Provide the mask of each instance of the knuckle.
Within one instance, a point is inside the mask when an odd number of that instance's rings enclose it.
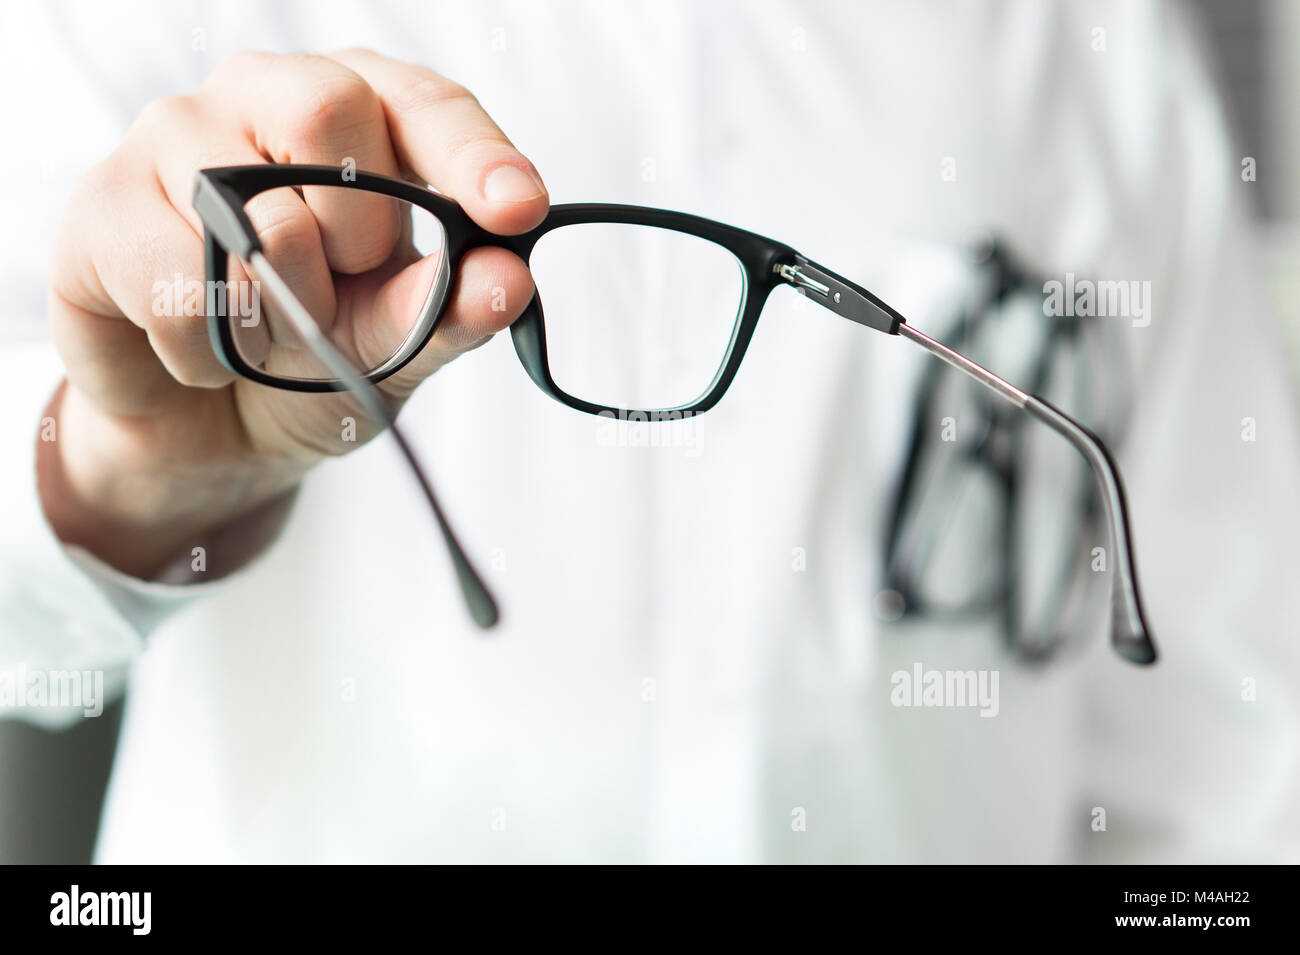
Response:
[[[128,181],[120,151],[115,152],[91,168],[79,179],[74,191],[74,197],[80,200],[94,201],[118,190]]]
[[[127,206],[134,191],[140,188],[138,165],[130,163],[120,148],[85,172],[74,184],[60,228],[60,239],[70,239],[75,235],[100,234],[99,227],[109,225],[117,211]],[[92,223],[97,227],[88,231],[86,223]],[[99,241],[93,244],[99,246],[107,243]]]
[[[197,347],[199,327],[195,325],[194,319],[181,315],[167,314],[142,316],[142,323],[151,348],[174,380],[185,387],[209,387],[213,382],[213,375],[205,367]]]
[[[460,100],[476,102],[474,96],[464,87],[455,82],[430,74],[404,84],[393,96],[391,105],[394,111],[402,115],[422,112],[443,104]]]
[[[315,220],[306,208],[289,204],[289,203],[262,203],[248,209],[248,214],[267,256],[273,261],[294,261],[316,253],[319,246],[319,230]]]
[[[209,383],[209,378],[192,365],[183,361],[172,361],[164,360],[164,364],[172,378],[184,387],[195,388],[206,387]],[[154,345],[156,354],[159,346]]]
[[[361,230],[349,236],[345,247],[339,250],[340,269],[346,265],[346,271],[353,273],[368,272],[379,267],[389,260],[392,255],[396,241],[396,235],[381,228]],[[332,248],[330,253],[331,263],[335,259]]]
[[[191,97],[183,95],[169,95],[151,101],[141,110],[134,124],[135,128],[148,130],[152,132],[175,125],[191,116],[195,109],[195,103]]]
[[[491,154],[501,153],[503,146],[508,146],[501,135],[494,130],[482,129],[466,130],[450,136],[445,142],[445,151],[451,158],[468,157],[479,157]]]
[[[332,139],[374,123],[380,115],[378,98],[368,84],[360,77],[350,71],[324,77],[313,82],[309,88],[294,133],[298,139],[309,142],[325,138]]]

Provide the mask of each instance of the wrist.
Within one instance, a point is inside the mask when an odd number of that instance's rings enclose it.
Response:
[[[226,526],[292,491],[311,462],[303,459],[256,454],[244,439],[237,415],[220,405],[230,397],[219,392],[190,392],[194,407],[168,410],[146,417],[126,417],[104,413],[76,387],[65,382],[52,398],[44,415],[55,423],[52,432],[37,442],[37,480],[42,505],[52,529],[64,543],[81,546],[123,572],[149,580],[177,554],[185,553]]]

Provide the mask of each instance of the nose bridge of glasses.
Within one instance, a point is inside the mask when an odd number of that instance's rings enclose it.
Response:
[[[779,281],[786,283],[808,298],[818,302],[831,311],[852,321],[888,334],[896,334],[904,319],[900,314],[868,291],[800,255],[796,255],[793,261],[779,261],[773,264],[772,271]]]

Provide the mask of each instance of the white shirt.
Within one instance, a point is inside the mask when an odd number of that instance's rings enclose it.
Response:
[[[33,95],[6,99],[4,127],[43,147],[6,151],[35,185],[12,195],[0,252],[13,344],[3,351],[4,492],[1,496],[0,664],[99,668],[131,692],[97,853],[101,862],[236,861],[1296,861],[1300,750],[1296,704],[1297,463],[1295,414],[1237,210],[1245,188],[1182,11],[1162,4],[312,3],[192,8],[158,2],[127,14],[92,3],[7,7],[5,79]],[[634,202],[708,215],[788,243],[879,294],[922,328],[938,333],[965,279],[954,244],[991,228],[1055,276],[1068,270],[1153,282],[1153,322],[1124,332],[1136,377],[1124,466],[1150,614],[1164,657],[1154,670],[1127,666],[1106,647],[1104,612],[1075,654],[1040,672],[1005,656],[996,625],[882,624],[873,613],[884,525],[923,354],[780,291],[772,296],[735,384],[683,447],[611,447],[598,420],[546,400],[525,377],[505,336],[437,373],[402,414],[460,532],[503,603],[504,624],[488,637],[471,627],[419,491],[384,438],[310,475],[282,534],[258,559],[224,580],[180,586],[132,581],[59,544],[42,520],[30,451],[59,367],[41,331],[50,242],[69,181],[108,151],[148,99],[195,88],[219,57],[242,48],[324,51],[354,44],[424,63],[467,85],[545,177],[554,201]],[[1000,713],[891,706],[891,674],[918,662],[931,669],[999,669]],[[66,723],[76,714],[18,708],[16,717]],[[1243,418],[1256,420],[1258,440],[1242,441]]]

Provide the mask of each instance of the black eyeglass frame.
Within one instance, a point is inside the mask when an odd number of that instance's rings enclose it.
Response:
[[[344,179],[338,166],[268,164],[214,168],[198,172],[194,204],[205,224],[205,266],[210,280],[223,276],[228,252],[244,260],[261,245],[243,206],[257,194],[277,188],[301,186],[346,186],[383,194],[417,205],[435,215],[446,230],[446,260],[454,276],[465,253],[483,246],[506,248],[528,264],[537,242],[550,231],[579,224],[623,224],[654,227],[696,236],[728,249],[739,262],[745,277],[744,296],[727,351],[709,388],[694,402],[669,408],[629,409],[594,403],[565,392],[553,379],[547,357],[544,313],[540,296],[536,294],[510,329],[515,350],[530,378],[547,395],[571,408],[592,414],[702,413],[717,405],[735,378],[770,293],[780,285],[793,284],[783,271],[794,269],[827,287],[826,306],[845,317],[892,334],[903,321],[902,316],[861,287],[817,267],[788,246],[747,231],[690,214],[630,205],[579,203],[553,206],[541,225],[516,236],[501,236],[482,229],[452,200],[404,180],[358,171]],[[238,352],[230,320],[214,308],[209,310],[208,327],[215,353],[227,369],[247,379],[286,390],[321,393],[349,390],[342,380],[309,380],[272,376],[246,362]],[[361,377],[376,385],[408,364],[433,337],[452,295],[447,294],[422,338],[402,359]]]
[[[1105,501],[1115,551],[1111,643],[1119,654],[1132,663],[1152,664],[1158,655],[1142,609],[1125,494],[1114,457],[1095,434],[1042,399],[1029,394],[907,324],[902,315],[862,287],[812,261],[786,245],[748,231],[689,214],[653,208],[612,204],[567,204],[552,207],[540,226],[517,236],[501,236],[482,229],[454,201],[417,184],[376,174],[318,165],[266,164],[202,169],[196,174],[193,204],[203,223],[208,288],[225,279],[229,253],[248,263],[260,261],[280,296],[305,313],[262,254],[260,240],[243,207],[254,195],[281,187],[340,186],[375,192],[410,202],[436,215],[446,231],[445,255],[454,281],[464,254],[475,247],[504,247],[528,263],[539,238],[560,227],[577,224],[614,223],[655,227],[697,236],[726,248],[738,259],[745,274],[745,295],[727,352],[709,389],[696,402],[667,409],[624,409],[590,402],[565,393],[553,380],[547,360],[543,311],[538,292],[510,328],[515,350],[528,375],[541,390],[564,405],[592,414],[704,413],[718,403],[734,379],[770,293],[779,285],[788,285],[842,317],[884,333],[907,338],[968,375],[1062,435],[1089,461]],[[207,296],[207,321],[213,348],[220,361],[233,373],[268,386],[299,392],[355,392],[391,427],[395,422],[376,399],[373,386],[400,370],[421,351],[435,333],[451,295],[447,294],[419,342],[401,360],[383,364],[380,370],[319,381],[271,376],[247,364],[237,352],[229,316],[219,313],[212,293]],[[421,483],[448,546],[471,614],[481,626],[491,627],[499,619],[495,601],[459,545],[423,471],[399,430],[391,428]],[[340,356],[316,332],[317,346],[333,356],[336,366]]]

